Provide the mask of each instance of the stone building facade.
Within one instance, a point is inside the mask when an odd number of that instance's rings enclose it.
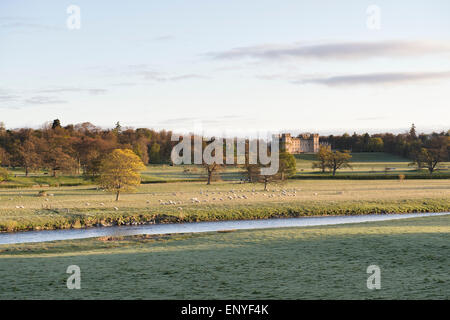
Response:
[[[311,134],[307,133],[305,134],[301,134],[296,137],[292,137],[290,133],[283,133],[280,137],[280,148],[292,154],[305,153],[317,153],[319,150],[319,134]]]

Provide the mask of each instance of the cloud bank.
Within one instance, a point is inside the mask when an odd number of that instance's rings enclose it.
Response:
[[[206,53],[207,55],[215,59],[239,59],[243,58],[266,59],[291,59],[295,58],[310,59],[358,59],[380,57],[398,57],[450,52],[450,42],[422,41],[380,41],[378,42],[352,42],[330,43],[307,45],[298,44],[276,45],[270,44],[254,46],[233,48],[227,51]]]
[[[329,86],[365,85],[382,84],[402,83],[407,82],[431,80],[450,78],[450,70],[445,72],[407,72],[385,73],[373,73],[350,75],[341,75],[341,76],[310,78],[310,79],[291,81],[294,83],[304,84],[311,83],[321,84]]]

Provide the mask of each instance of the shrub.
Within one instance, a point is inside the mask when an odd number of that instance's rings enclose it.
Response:
[[[0,182],[5,181],[9,180],[8,179],[8,171],[4,168],[0,168]]]

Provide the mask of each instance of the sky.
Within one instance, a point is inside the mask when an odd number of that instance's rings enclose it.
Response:
[[[239,134],[251,132],[317,132],[323,134],[378,132],[404,132],[414,123],[420,132],[450,130],[450,0],[413,1],[355,0],[336,1],[266,0],[168,0],[164,1],[44,0],[1,0],[0,5],[0,120],[8,128],[37,127],[58,117],[63,125],[87,122],[103,127],[113,127],[118,120],[123,127],[142,127],[214,134]]]

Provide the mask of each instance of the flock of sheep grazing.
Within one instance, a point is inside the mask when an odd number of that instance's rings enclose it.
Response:
[[[202,204],[226,202],[245,200],[279,199],[281,200],[286,197],[297,197],[297,192],[301,190],[297,188],[293,188],[289,189],[276,189],[269,191],[244,190],[242,189],[237,190],[221,191],[203,190],[192,192],[153,193],[147,194],[153,198],[159,195],[165,198],[173,196],[173,199],[159,199],[158,201],[149,199],[144,200],[147,205],[156,205],[154,204],[164,205]],[[104,207],[106,206],[104,202],[100,202],[92,205],[90,202],[85,202],[83,207]],[[49,198],[45,197],[42,208],[50,208]],[[20,204],[15,206],[16,209],[23,209],[26,207]],[[114,206],[113,210],[119,210],[119,208]],[[46,195],[50,197],[55,196],[52,194]],[[316,196],[319,194],[315,193],[313,194]],[[183,208],[177,207],[181,210]]]
[[[193,204],[227,201],[241,200],[245,200],[254,199],[258,197],[274,198],[289,197],[296,197],[297,191],[301,191],[295,188],[288,190],[275,190],[263,192],[258,192],[254,189],[250,191],[241,190],[219,191],[199,191],[199,197],[192,197],[186,202]],[[183,204],[182,200],[165,200],[159,199],[159,205],[172,205]],[[172,194],[176,196],[177,192]],[[178,194],[181,195],[182,191]]]

